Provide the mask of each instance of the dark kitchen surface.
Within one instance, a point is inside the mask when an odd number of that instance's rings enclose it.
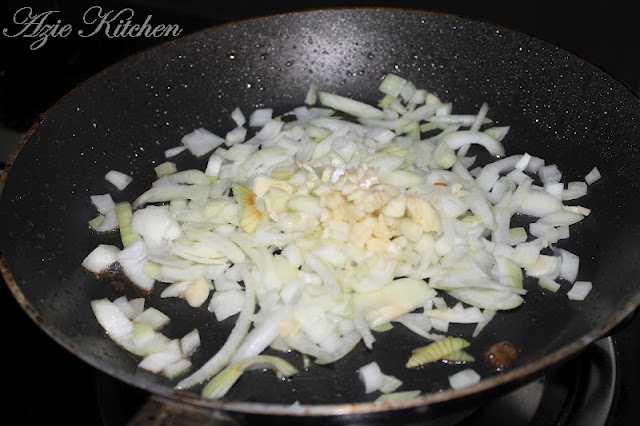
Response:
[[[351,2],[321,1],[240,2],[221,8],[220,3],[185,0],[176,3],[168,0],[98,1],[89,3],[73,1],[35,1],[30,3],[34,14],[56,10],[47,23],[71,24],[76,29],[81,27],[83,14],[92,6],[101,6],[103,11],[120,11],[129,6],[134,12],[133,22],[142,23],[147,16],[152,15],[151,23],[178,24],[183,30],[182,35],[216,24],[253,15],[263,15],[286,11],[336,6],[395,6],[444,12],[497,24],[540,37],[587,59],[611,74],[632,90],[640,92],[640,34],[637,30],[636,15],[625,8],[623,2],[602,2],[577,9],[559,9],[549,2],[523,2],[515,9],[512,2],[442,1]],[[66,37],[50,37],[39,49],[29,49],[38,37],[10,36],[19,32],[21,27],[12,20],[23,21],[26,15],[14,15],[24,4],[6,0],[0,8],[0,52],[0,162],[5,162],[18,136],[37,120],[40,114],[76,85],[105,67],[131,54],[171,38],[120,37],[110,38],[103,31],[84,39],[73,33]],[[0,359],[4,368],[5,395],[0,401],[3,419],[0,423],[8,425],[46,422],[55,425],[102,425],[96,388],[98,377],[93,369],[78,360],[43,333],[23,312],[4,284],[0,286],[0,332],[4,339]],[[640,416],[640,369],[636,366],[640,355],[640,318],[636,317],[631,324],[614,336],[619,355],[620,389],[611,425],[636,425]]]

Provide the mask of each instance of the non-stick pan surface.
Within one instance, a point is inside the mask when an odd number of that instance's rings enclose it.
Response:
[[[481,394],[499,386],[523,380],[572,355],[609,330],[640,305],[639,271],[640,227],[636,218],[640,202],[638,180],[640,103],[629,91],[587,62],[532,37],[477,22],[425,12],[356,9],[323,11],[274,16],[213,28],[138,54],[100,73],[62,99],[32,131],[8,172],[0,204],[2,265],[6,281],[26,312],[54,339],[94,367],[155,394],[217,408],[262,413],[336,414],[373,411],[387,407],[365,403],[375,396],[365,395],[356,373],[357,368],[375,359],[385,372],[404,380],[403,389],[423,389],[423,396],[395,407],[406,408]],[[99,298],[134,297],[141,294],[123,280],[98,280],[80,267],[81,260],[100,242],[118,243],[117,235],[106,237],[91,232],[86,224],[95,214],[88,196],[110,191],[116,201],[131,200],[145,190],[153,177],[153,166],[164,161],[164,150],[177,145],[183,135],[200,126],[222,135],[234,126],[229,115],[236,106],[246,112],[268,105],[280,113],[302,104],[310,82],[327,90],[375,103],[381,97],[377,89],[382,77],[392,71],[452,103],[457,113],[475,112],[486,101],[497,124],[512,126],[504,142],[508,154],[527,152],[559,165],[565,181],[580,180],[596,165],[604,176],[579,203],[593,209],[590,217],[574,227],[571,240],[558,244],[582,256],[580,279],[594,281],[594,290],[584,302],[571,302],[566,298],[567,285],[556,294],[545,293],[531,281],[524,306],[502,314],[474,341],[470,351],[479,361],[472,366],[485,378],[480,384],[460,391],[449,390],[447,376],[466,367],[441,365],[415,371],[403,367],[411,349],[425,342],[396,326],[393,332],[378,335],[373,353],[359,345],[346,359],[330,366],[315,366],[284,383],[260,371],[245,375],[223,401],[200,401],[197,391],[175,392],[170,381],[136,368],[139,359],[115,345],[104,333],[93,316],[89,301]],[[206,309],[193,309],[180,299],[161,299],[156,289],[146,302],[173,318],[164,334],[178,337],[197,326],[204,342],[192,361],[199,366],[219,348],[233,324],[232,320],[218,324]],[[500,340],[508,340],[520,350],[520,358],[511,370],[497,373],[481,361],[486,350]],[[110,168],[130,174],[134,182],[120,193],[103,179]],[[205,165],[185,154],[176,158],[179,168]],[[303,407],[297,412],[288,407],[297,400]]]

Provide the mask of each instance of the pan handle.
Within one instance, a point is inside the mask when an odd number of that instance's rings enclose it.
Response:
[[[151,395],[126,426],[174,426],[178,425],[183,426],[241,426],[237,421],[217,410],[213,410],[197,407],[186,403],[182,404],[156,395]]]

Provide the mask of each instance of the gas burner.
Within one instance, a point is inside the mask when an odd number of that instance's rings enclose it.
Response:
[[[600,340],[586,349],[583,353],[567,362],[549,369],[545,375],[521,387],[489,400],[478,407],[456,407],[454,412],[448,413],[427,422],[409,423],[405,426],[471,426],[489,424],[504,424],[512,426],[538,425],[542,424],[586,426],[606,425],[611,418],[618,389],[618,366],[614,341],[609,337]],[[130,386],[103,373],[97,372],[96,385],[99,410],[104,426],[120,425],[128,423],[142,424],[136,414],[150,396],[146,392]],[[282,424],[281,419],[276,420],[262,416],[244,416],[241,421],[228,423],[244,426]],[[197,424],[183,419],[184,424]],[[358,421],[358,426],[367,424]],[[338,424],[345,424],[338,420]]]

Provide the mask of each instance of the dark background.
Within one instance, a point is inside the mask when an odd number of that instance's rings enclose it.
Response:
[[[629,2],[613,1],[595,3],[531,1],[368,1],[253,1],[231,2],[222,6],[220,2],[189,0],[175,2],[167,0],[97,1],[90,2],[70,1],[33,1],[28,3],[5,1],[0,5],[0,153],[0,162],[6,162],[20,136],[53,104],[75,86],[107,66],[131,54],[170,39],[166,38],[108,38],[103,34],[81,39],[75,32],[82,27],[82,15],[91,6],[99,5],[106,11],[131,7],[135,12],[134,23],[141,23],[148,15],[152,15],[151,24],[175,24],[183,29],[182,36],[206,27],[234,20],[289,11],[330,7],[400,7],[443,12],[500,25],[544,39],[588,60],[616,78],[634,92],[640,91],[640,35],[635,11],[630,8]],[[0,423],[8,425],[46,422],[55,425],[88,425],[101,424],[97,400],[95,371],[61,348],[34,325],[13,299],[6,286],[0,284],[0,356],[5,395],[0,401]],[[621,385],[623,390],[614,423],[618,425],[634,425],[638,423],[639,371],[637,364],[640,354],[635,338],[640,325],[637,318],[632,326],[616,335],[616,339],[626,350],[620,354],[623,371]],[[57,20],[74,25],[74,32],[66,38],[51,38],[38,50],[30,50],[35,38],[8,37],[1,32],[5,27],[10,36],[20,29],[12,22],[15,11],[28,4],[36,13],[57,10],[46,22],[54,24]]]

